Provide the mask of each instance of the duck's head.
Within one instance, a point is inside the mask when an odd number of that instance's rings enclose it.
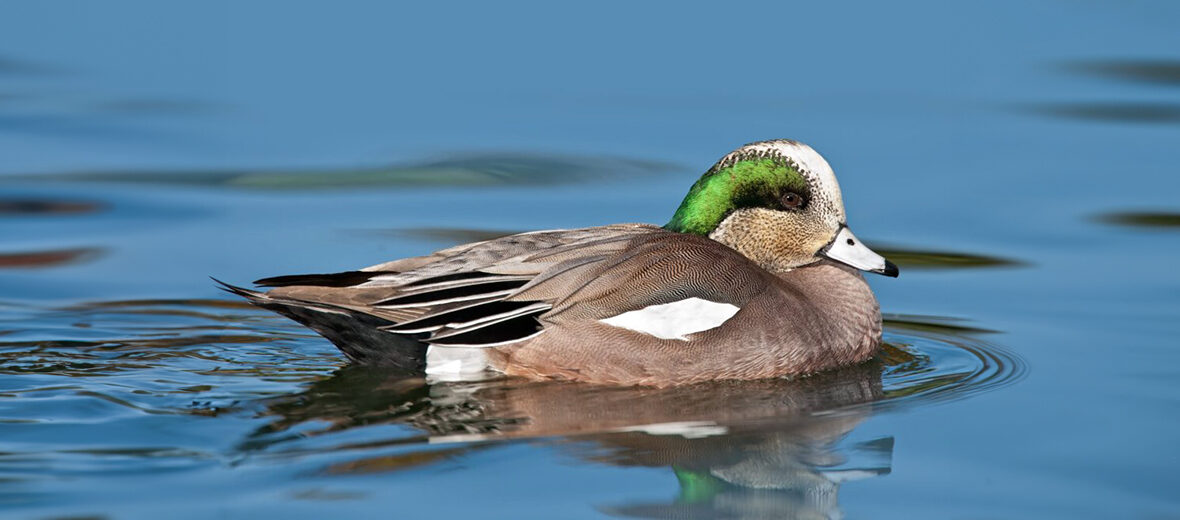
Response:
[[[783,271],[810,264],[826,258],[863,270],[896,277],[898,268],[863,244],[848,228],[839,186],[831,168],[822,156],[808,146],[791,140],[772,140],[747,144],[724,156],[695,183],[665,228],[673,231],[702,235],[727,245],[771,271]]]

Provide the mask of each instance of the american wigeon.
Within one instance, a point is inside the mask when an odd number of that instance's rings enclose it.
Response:
[[[810,147],[788,139],[747,144],[723,157],[696,182],[667,225],[624,224],[578,229],[529,232],[445,249],[426,256],[401,259],[349,272],[272,277],[255,283],[274,288],[265,293],[226,285],[230,291],[312,328],[338,346],[351,360],[446,378],[478,377],[490,373],[614,384],[670,385],[722,379],[753,379],[805,374],[863,361],[874,353],[881,338],[881,318],[877,301],[859,270],[897,276],[898,268],[861,243],[848,229],[839,186],[830,165]]]

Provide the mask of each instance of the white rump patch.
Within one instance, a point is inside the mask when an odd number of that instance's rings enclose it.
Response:
[[[490,367],[485,351],[479,348],[445,347],[431,345],[427,347],[425,373],[433,379],[443,381],[463,381],[483,379],[488,374]]]
[[[688,341],[686,335],[715,328],[721,325],[735,315],[741,308],[731,304],[714,302],[695,297],[674,302],[649,306],[639,310],[631,311],[599,321],[612,326],[631,330],[664,339],[673,339]]]

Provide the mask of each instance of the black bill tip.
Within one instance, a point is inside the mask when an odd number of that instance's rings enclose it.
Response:
[[[899,268],[893,263],[885,259],[885,265],[883,269],[873,271],[885,276],[897,278],[899,274]]]

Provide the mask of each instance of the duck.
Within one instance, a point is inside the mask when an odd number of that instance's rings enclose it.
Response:
[[[345,272],[275,276],[254,281],[257,291],[216,281],[228,291],[308,327],[333,343],[352,363],[385,366],[388,370],[448,381],[510,376],[538,380],[563,380],[612,385],[676,386],[711,381],[799,377],[868,360],[880,346],[883,328],[879,304],[861,271],[896,277],[899,268],[860,241],[849,228],[839,185],[829,162],[808,145],[787,138],[748,143],[723,156],[694,183],[666,225],[631,223],[582,228],[534,231],[450,247],[428,255],[399,259]]]

